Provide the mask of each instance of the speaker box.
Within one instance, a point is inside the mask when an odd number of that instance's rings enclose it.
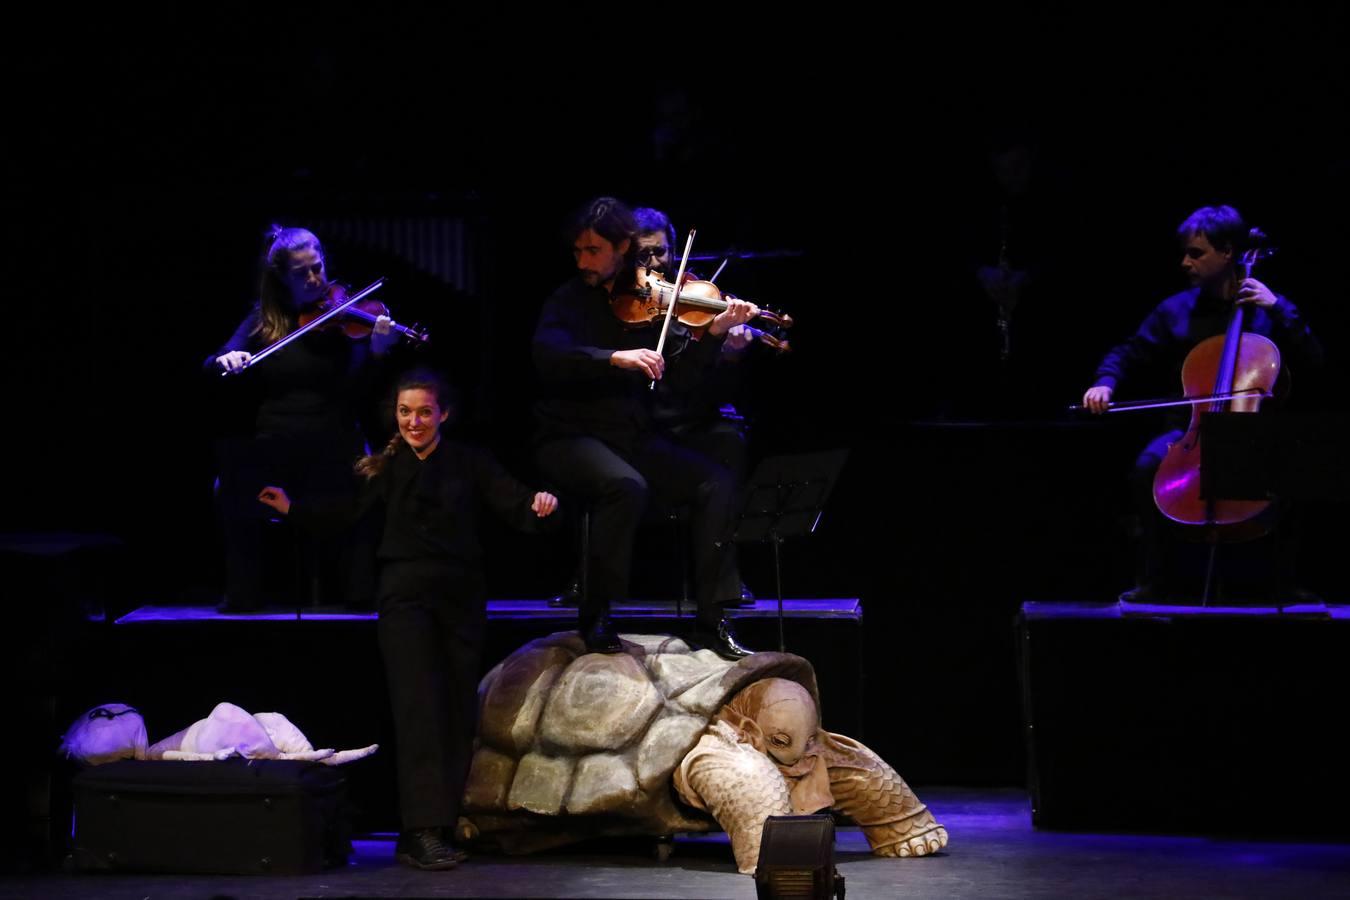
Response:
[[[1350,673],[1350,620],[1337,616],[1313,619],[1290,615],[1205,616],[1176,614],[1129,618],[1091,607],[1027,603],[1018,624],[1020,664],[1033,822],[1038,827],[1073,830],[1233,833],[1256,836],[1343,835],[1350,829],[1342,812],[1350,803],[1350,772],[1344,764],[1350,745],[1339,715]]]

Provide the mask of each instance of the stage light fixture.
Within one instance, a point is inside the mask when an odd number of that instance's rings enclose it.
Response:
[[[845,894],[844,879],[836,870],[834,863],[834,823],[830,814],[803,816],[772,816],[765,821],[755,877],[757,896],[761,900],[831,900],[843,900]]]

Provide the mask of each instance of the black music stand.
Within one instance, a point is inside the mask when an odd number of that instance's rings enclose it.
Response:
[[[783,593],[781,569],[781,545],[785,539],[810,534],[816,529],[828,498],[847,458],[848,449],[826,452],[768,457],[759,463],[744,489],[744,502],[731,538],[738,543],[768,542],[773,544],[776,582],[779,652],[785,652],[783,617]]]
[[[1224,499],[1282,499],[1350,502],[1350,470],[1344,463],[1350,456],[1350,418],[1342,414],[1286,413],[1263,414],[1211,413],[1201,418],[1201,497],[1215,496]]]
[[[1231,500],[1350,502],[1350,472],[1343,462],[1350,456],[1350,420],[1344,414],[1282,413],[1257,414],[1218,412],[1203,415],[1200,425],[1202,456],[1201,469],[1201,497]],[[1209,592],[1209,577],[1206,578],[1206,600]],[[1275,604],[1283,609],[1282,599]]]

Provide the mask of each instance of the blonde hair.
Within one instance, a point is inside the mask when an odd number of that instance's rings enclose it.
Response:
[[[296,316],[289,303],[289,290],[282,274],[290,262],[291,254],[312,248],[322,259],[324,254],[318,238],[306,229],[273,224],[266,230],[260,268],[260,282],[258,308],[258,323],[253,331],[266,344],[272,343],[294,330],[296,323]]]
[[[368,480],[372,480],[382,472],[390,460],[405,442],[401,434],[396,432],[381,451],[362,457],[355,463],[354,471]]]

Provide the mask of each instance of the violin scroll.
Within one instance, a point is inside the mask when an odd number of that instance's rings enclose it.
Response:
[[[373,299],[362,299],[343,308],[340,318],[324,326],[340,328],[345,335],[355,340],[367,337],[372,333],[373,326],[380,316],[389,316],[389,309],[381,301]],[[302,328],[326,313],[342,305],[349,297],[348,288],[334,281],[320,300],[299,314],[299,323]],[[415,343],[425,343],[430,339],[426,330],[417,325],[407,326],[391,321],[392,329]]]

